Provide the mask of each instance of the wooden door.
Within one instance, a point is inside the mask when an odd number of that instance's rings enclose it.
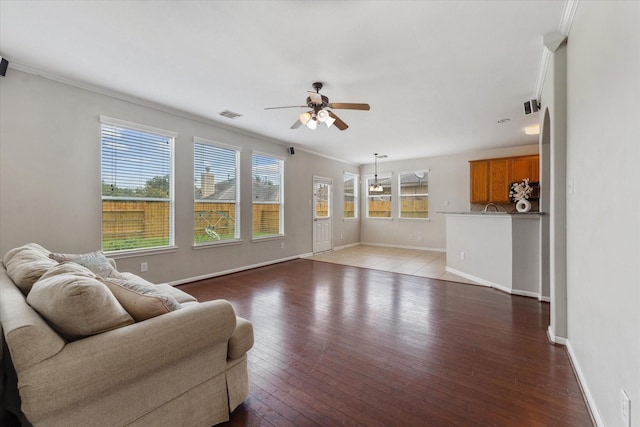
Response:
[[[470,161],[470,203],[486,203],[489,199],[489,161]]]

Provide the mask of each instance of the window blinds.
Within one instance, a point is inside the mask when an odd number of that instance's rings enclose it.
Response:
[[[173,245],[172,225],[173,215],[173,136],[168,132],[161,134],[147,131],[145,125],[135,129],[135,124],[124,125],[102,118],[101,135],[102,225],[102,240],[103,250],[107,252],[165,246]]]

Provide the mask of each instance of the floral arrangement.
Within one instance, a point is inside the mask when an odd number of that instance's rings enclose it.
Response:
[[[533,189],[529,184],[529,179],[527,178],[520,182],[516,182],[511,184],[509,196],[512,200],[517,202],[523,199],[529,199]]]

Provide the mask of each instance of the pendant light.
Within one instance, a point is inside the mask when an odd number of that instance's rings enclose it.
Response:
[[[375,163],[375,168],[374,183],[372,183],[369,187],[369,192],[381,192],[384,190],[383,189],[382,185],[378,182],[377,169],[377,160],[379,155],[378,153],[374,153]]]

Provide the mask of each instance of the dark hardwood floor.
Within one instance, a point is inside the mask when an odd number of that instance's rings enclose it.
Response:
[[[550,306],[531,298],[513,296],[488,288],[301,259],[179,286],[183,290],[202,300],[225,298],[233,304],[237,314],[253,321],[256,344],[249,353],[250,396],[232,415],[228,426],[449,426],[484,425],[509,426],[592,426],[591,420],[565,348],[549,344],[546,335]]]

